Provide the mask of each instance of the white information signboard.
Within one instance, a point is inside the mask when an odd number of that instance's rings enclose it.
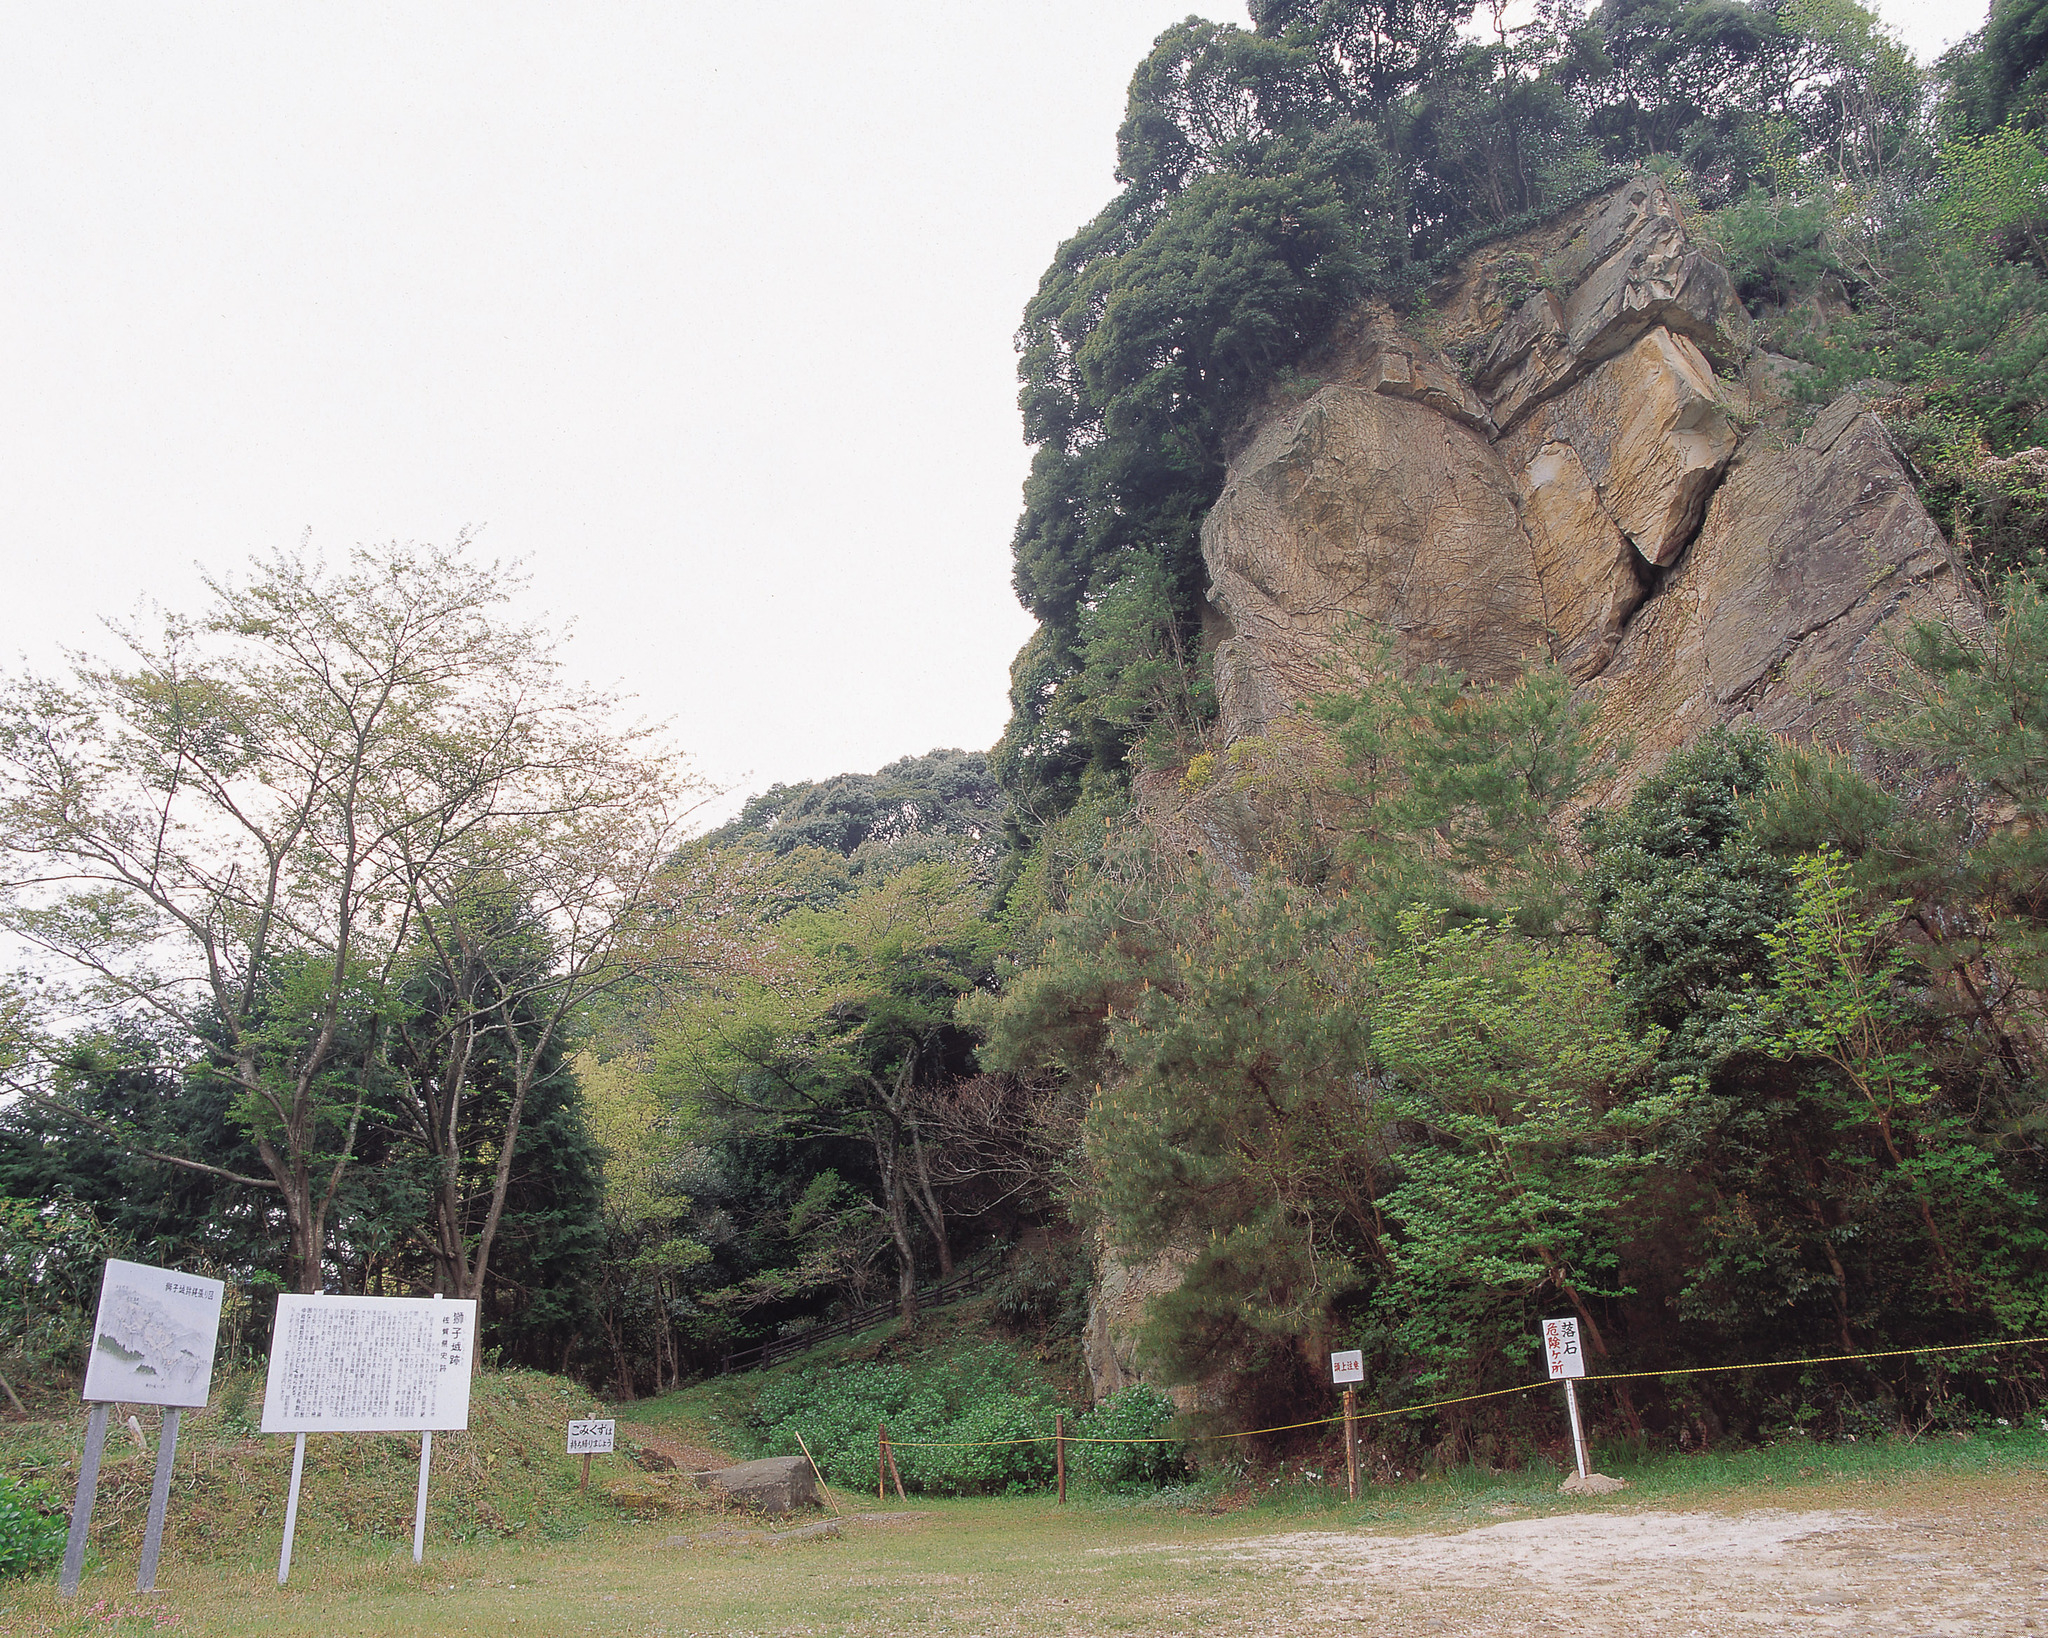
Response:
[[[1578,1378],[1586,1375],[1584,1356],[1581,1351],[1576,1318],[1545,1320],[1542,1335],[1549,1376],[1552,1380],[1563,1378]]]
[[[1364,1373],[1362,1350],[1331,1352],[1330,1359],[1333,1383],[1353,1383],[1362,1382]]]
[[[615,1447],[615,1420],[598,1420],[573,1420],[568,1423],[566,1453],[570,1455],[612,1454]]]
[[[106,1264],[82,1392],[84,1401],[141,1403],[165,1407],[202,1407],[207,1403],[224,1289],[221,1281],[127,1261],[109,1260]]]
[[[280,1296],[272,1342],[262,1422],[262,1431],[284,1433],[455,1430],[466,1429],[478,1304],[470,1299],[358,1297],[289,1294]]]

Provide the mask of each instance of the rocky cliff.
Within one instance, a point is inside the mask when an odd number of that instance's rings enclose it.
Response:
[[[1889,636],[1917,617],[1974,617],[1968,584],[1879,420],[1852,394],[1814,414],[1788,391],[1801,366],[1759,348],[1726,270],[1659,181],[1645,176],[1520,237],[1489,246],[1437,286],[1423,315],[1364,309],[1311,367],[1313,390],[1272,406],[1250,431],[1203,530],[1225,738],[1253,736],[1329,682],[1331,659],[1361,631],[1382,634],[1404,666],[1438,661],[1475,680],[1502,680],[1547,653],[1597,708],[1596,733],[1633,747],[1607,800],[1707,726],[1746,718],[1787,737],[1857,745],[1857,701],[1890,664]]]
[[[1217,689],[1226,742],[1264,738],[1310,805],[1328,748],[1294,709],[1383,641],[1406,668],[1438,662],[1475,681],[1503,681],[1548,655],[1574,679],[1602,740],[1627,750],[1594,802],[1613,802],[1668,754],[1712,725],[1747,720],[1793,740],[1829,742],[1869,761],[1859,724],[1894,659],[1890,640],[1916,619],[1980,620],[1972,589],[1880,421],[1854,393],[1823,407],[1798,402],[1791,387],[1804,366],[1760,348],[1725,268],[1656,179],[1643,177],[1514,239],[1490,245],[1439,285],[1425,314],[1363,309],[1249,429],[1203,530]],[[1181,1257],[1126,1263],[1108,1243],[1084,1346],[1095,1391],[1106,1394],[1140,1372],[1135,1335],[1148,1297],[1177,1283]],[[1224,787],[1184,800],[1177,785],[1144,802],[1155,827],[1243,874],[1258,851],[1260,816]]]

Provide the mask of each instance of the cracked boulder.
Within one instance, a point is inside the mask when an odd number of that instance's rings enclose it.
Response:
[[[818,1502],[815,1474],[809,1462],[801,1456],[764,1458],[713,1471],[695,1473],[691,1476],[700,1489],[714,1489],[741,1503],[767,1513],[783,1513]]]
[[[1534,569],[1544,602],[1545,621],[1555,659],[1576,682],[1597,675],[1609,663],[1629,617],[1647,596],[1647,582],[1635,547],[1614,524],[1573,444],[1554,440],[1539,447],[1520,476],[1521,516],[1529,535]]]
[[[1726,269],[1691,241],[1675,201],[1657,179],[1644,175],[1565,218],[1561,232],[1539,247],[1546,286],[1527,298],[1488,339],[1475,360],[1472,383],[1487,401],[1495,424],[1508,431],[1601,363],[1656,328],[1687,338],[1715,365],[1731,366],[1749,351],[1749,323]],[[1461,299],[1467,311],[1486,299],[1477,281],[1466,281],[1473,289]]]

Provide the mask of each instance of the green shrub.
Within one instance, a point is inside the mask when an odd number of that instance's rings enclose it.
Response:
[[[1031,1375],[1021,1355],[1000,1343],[942,1353],[912,1364],[861,1364],[781,1377],[761,1389],[749,1419],[763,1453],[796,1454],[799,1432],[828,1482],[861,1489],[875,1482],[877,1423],[887,1425],[904,1487],[926,1493],[964,1495],[1021,1491],[1049,1481],[1053,1473],[1052,1427],[1059,1400],[1049,1387]]]
[[[1098,1483],[1115,1488],[1154,1487],[1174,1481],[1185,1472],[1185,1445],[1180,1441],[1161,1437],[1177,1412],[1168,1395],[1142,1382],[1117,1391],[1082,1416],[1077,1432],[1085,1439],[1117,1442],[1079,1444],[1075,1452],[1080,1470]]]
[[[1825,277],[1841,270],[1826,244],[1827,202],[1819,199],[1797,203],[1776,200],[1760,189],[1752,189],[1745,197],[1712,216],[1706,230],[1721,241],[1727,268],[1742,300],[1752,311],[1783,306],[1803,295],[1811,295]]]
[[[1076,1245],[1030,1253],[1006,1268],[990,1288],[990,1309],[1008,1330],[1020,1336],[1047,1337],[1078,1335],[1085,1325],[1093,1270],[1088,1256]]]
[[[0,1480],[0,1580],[32,1575],[57,1563],[62,1558],[67,1536],[67,1524],[61,1499],[47,1482],[9,1477]]]

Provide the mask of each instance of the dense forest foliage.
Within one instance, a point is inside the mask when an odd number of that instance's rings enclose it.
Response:
[[[487,1346],[633,1395],[715,1368],[725,1353],[883,1303],[914,1324],[926,1283],[976,1259],[1002,1262],[993,1309],[1017,1335],[1074,1349],[1098,1256],[1177,1258],[1187,1277],[1149,1312],[1145,1369],[1225,1415],[1277,1419],[1324,1394],[1323,1351],[1358,1346],[1385,1407],[1526,1380],[1539,1318],[1575,1312],[1604,1371],[2048,1334],[2048,601],[2038,586],[2048,525],[2048,0],[2007,0],[1939,65],[1918,66],[1854,0],[1544,0],[1526,22],[1455,0],[1255,0],[1247,28],[1189,19],[1164,33],[1132,79],[1113,200],[1056,253],[1019,331],[1025,433],[1037,450],[1015,539],[1017,592],[1040,626],[1013,666],[1012,721],[1000,744],[765,792],[714,832],[685,836],[690,794],[599,701],[561,689],[543,635],[496,624],[491,577],[453,557],[364,559],[336,580],[281,558],[118,666],[14,684],[0,725],[9,930],[48,958],[7,993],[0,1168],[0,1350],[11,1379],[64,1369],[99,1258],[114,1251],[228,1275],[246,1346],[262,1346],[265,1290],[460,1291],[484,1302]],[[1665,177],[1815,399],[1872,380],[1931,509],[1970,564],[1994,616],[1986,633],[1915,632],[1900,694],[1869,709],[1898,781],[1744,731],[1706,734],[1610,810],[1576,816],[1601,759],[1567,680],[1548,668],[1495,688],[1371,667],[1312,708],[1320,762],[1220,744],[1201,631],[1200,525],[1249,420],[1361,299],[1415,311],[1453,260],[1648,165]],[[2032,1407],[2048,1354],[1999,1354],[1640,1384],[1614,1401],[1625,1429],[1688,1441],[1775,1427],[1919,1426]],[[1166,840],[1172,804],[1233,780],[1267,819],[1250,878]],[[1544,1411],[1509,1403],[1379,1427],[1452,1456],[1518,1460]]]

